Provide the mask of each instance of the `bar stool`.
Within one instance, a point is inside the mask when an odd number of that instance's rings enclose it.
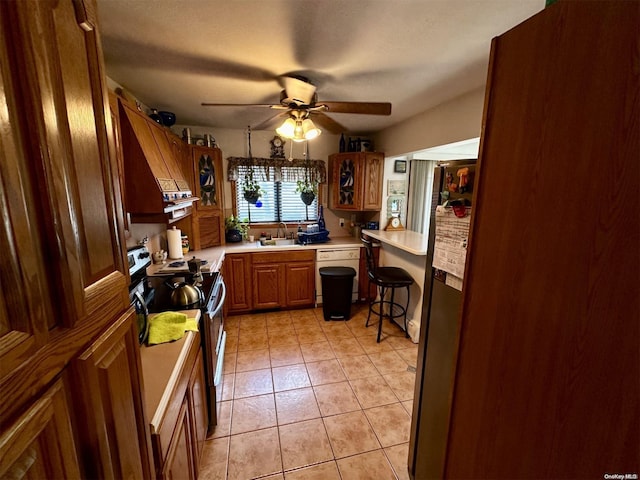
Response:
[[[406,336],[409,337],[407,329],[407,310],[409,303],[410,286],[414,283],[414,280],[406,270],[398,267],[380,267],[375,265],[372,242],[363,236],[361,240],[365,248],[369,284],[374,283],[377,287],[380,300],[375,299],[370,300],[369,310],[365,327],[369,326],[370,317],[372,313],[379,316],[379,321],[377,338],[377,342],[380,343],[383,315],[392,320],[399,317],[404,317],[404,324]],[[405,306],[394,302],[395,288],[407,288],[407,301]],[[390,300],[385,300],[385,296],[390,288],[391,294]],[[389,314],[384,314],[384,306],[388,307]]]

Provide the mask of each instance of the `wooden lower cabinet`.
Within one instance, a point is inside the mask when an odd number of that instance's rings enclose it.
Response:
[[[252,264],[252,282],[253,288],[252,305],[252,309],[269,309],[281,307],[286,303],[285,288],[286,277],[285,276],[285,265],[281,263]]]
[[[26,410],[22,416],[0,436],[0,478],[66,478],[80,478],[80,470],[75,448],[70,417],[62,380],[58,380]]]
[[[305,251],[297,251],[285,250],[276,252],[272,250],[267,252],[229,254],[225,256],[224,267],[224,276],[228,291],[225,307],[228,314],[244,313],[254,310],[263,310],[279,308],[295,308],[313,306],[315,301],[315,250]]]
[[[369,282],[365,247],[361,247],[360,251],[358,285],[358,300],[361,302],[367,302],[367,303],[376,298],[377,294],[377,288],[374,284]],[[374,262],[376,266],[378,265],[380,249],[380,247],[373,247]]]
[[[303,261],[288,263],[285,265],[286,287],[286,299],[285,303],[287,307],[303,307],[313,305],[315,301],[315,260]]]
[[[193,479],[197,478],[197,473],[194,461],[192,445],[192,433],[190,427],[190,422],[188,404],[187,398],[185,397],[180,407],[178,418],[173,437],[162,471],[161,479]]]
[[[223,273],[227,290],[227,297],[224,305],[225,313],[241,313],[248,312],[252,309],[251,258],[251,254],[229,254],[225,255],[223,269]]]
[[[150,423],[151,437],[157,477],[162,479],[197,478],[209,422],[207,409],[206,388],[199,332],[187,332],[183,338],[175,342],[142,348],[142,366],[145,382],[146,406],[153,416]]]
[[[208,417],[206,389],[204,370],[204,363],[201,361],[196,361],[193,368],[187,389],[188,410],[192,435],[191,442],[193,453],[195,471],[198,472],[206,438],[208,427]]]
[[[257,310],[276,308],[294,308],[314,305],[315,298],[315,251],[286,251],[282,256],[285,260],[277,261],[273,252],[255,253],[250,254],[251,258],[253,287],[253,298],[252,309]]]

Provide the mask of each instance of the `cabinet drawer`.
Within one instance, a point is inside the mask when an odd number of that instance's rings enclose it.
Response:
[[[276,256],[273,251],[261,253],[252,253],[252,264],[269,263],[287,263],[299,261],[315,261],[315,250],[296,251],[294,250],[282,250],[282,256]]]

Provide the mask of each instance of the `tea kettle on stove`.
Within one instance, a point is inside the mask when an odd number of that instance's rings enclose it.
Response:
[[[203,291],[200,287],[202,280],[201,267],[201,261],[195,257],[187,262],[192,276],[191,284],[184,281],[166,281],[165,284],[172,290],[171,295],[171,305],[176,309],[197,309],[204,305],[205,300]]]

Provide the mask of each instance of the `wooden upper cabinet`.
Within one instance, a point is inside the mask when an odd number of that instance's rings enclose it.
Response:
[[[373,210],[379,210],[382,205],[382,185],[384,169],[384,154],[376,152],[350,152],[334,154],[329,157],[330,182],[329,187],[329,194],[330,208],[336,210],[352,210],[356,211]]]
[[[32,81],[28,93],[38,114],[28,119],[32,133],[42,142],[33,146],[40,149],[34,167],[44,182],[39,192],[50,232],[59,248],[47,260],[47,266],[57,277],[66,279],[65,285],[52,285],[58,291],[56,297],[65,310],[60,320],[66,327],[95,314],[113,319],[128,302],[127,290],[128,272],[124,264],[121,199],[117,185],[117,163],[110,161],[109,137],[112,133],[111,124],[99,38],[96,28],[96,9],[92,2],[46,2],[30,2],[30,9],[17,9],[18,27],[31,48],[25,50],[26,74]]]
[[[193,194],[199,198],[196,206],[196,212],[193,216],[193,231],[195,248],[199,249],[222,245],[224,237],[224,204],[222,158],[221,149],[205,147],[190,145]]]
[[[163,182],[174,183],[178,191],[184,191],[189,190],[189,182],[182,166],[182,156],[184,152],[183,148],[178,146],[175,135],[133,107],[125,101],[121,101],[122,122],[123,138],[127,141],[124,147],[127,170],[132,169],[131,173],[136,174],[136,170],[140,170],[140,175],[148,169],[161,186]],[[162,189],[169,191],[168,187]]]
[[[108,96],[109,102],[109,111],[111,119],[111,132],[113,141],[111,158],[115,161],[117,166],[118,180],[117,186],[123,207],[126,205],[126,186],[124,181],[125,177],[124,170],[124,162],[122,148],[122,140],[120,130],[119,104],[117,95],[109,90]],[[129,229],[128,219],[126,215],[123,215],[123,225],[125,230]]]
[[[363,184],[362,207],[363,210],[379,210],[382,206],[383,181],[384,171],[384,153],[364,153],[365,159]]]
[[[200,200],[197,206],[198,211],[223,208],[223,184],[222,157],[220,149],[207,147],[191,146],[192,155],[194,194],[198,196]]]
[[[176,135],[169,129],[165,127],[164,131],[170,146],[172,156],[180,167],[182,172],[182,176],[186,181],[193,195],[197,196],[197,191],[194,184],[193,171],[191,164],[191,154],[189,145]]]
[[[125,102],[120,102],[121,106],[121,122],[127,173],[133,176],[144,175],[148,167],[155,179],[165,180],[169,181],[173,179],[172,174],[166,164],[157,145],[150,119],[145,118],[142,113],[134,109]]]
[[[19,133],[23,110],[16,101],[18,84],[12,75],[15,58],[11,58],[9,39],[3,34],[0,38],[0,64],[9,68],[0,68],[0,125],[0,156],[2,160],[0,171],[0,210],[4,220],[0,228],[0,249],[3,253],[3,261],[0,273],[0,320],[0,380],[4,378],[32,356],[48,341],[50,329],[55,327],[57,321],[50,306],[52,298],[45,277],[39,274],[45,261],[43,239],[52,226],[46,222],[45,214],[38,208],[38,190],[44,188],[37,178],[31,178],[32,173],[29,147]],[[6,2],[0,2],[0,30],[5,30],[11,22]]]
[[[3,160],[0,206],[5,221],[0,229],[0,245],[7,253],[0,277],[4,286],[0,306],[0,371],[12,400],[0,405],[0,417],[18,408],[21,402],[44,386],[66,363],[87,336],[95,335],[128,306],[128,270],[124,262],[123,220],[116,162],[110,159],[112,130],[101,59],[99,36],[95,30],[95,5],[69,1],[51,2],[43,1],[26,4],[19,2],[0,2],[0,53],[2,57],[0,113],[4,127],[1,132]],[[53,337],[55,341],[41,358],[36,355]],[[64,328],[66,338],[58,334]],[[76,331],[78,325],[86,329]]]

